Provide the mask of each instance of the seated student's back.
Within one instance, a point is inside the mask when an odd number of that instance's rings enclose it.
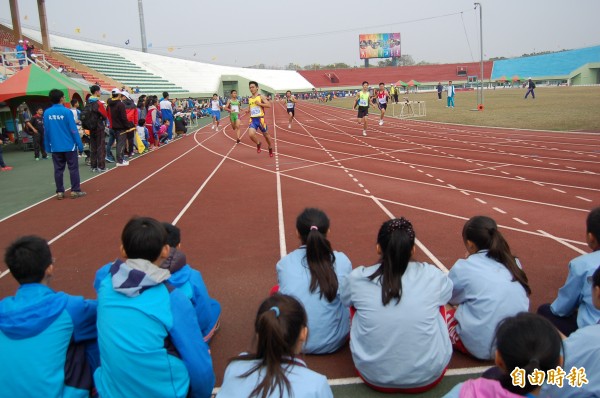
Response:
[[[592,252],[577,257],[570,261],[568,268],[568,274],[564,285],[559,289],[557,297],[550,305],[544,304],[538,308],[538,313],[548,318],[566,337],[579,328],[597,324],[600,320],[600,310],[595,307],[592,301],[590,278],[600,263],[600,206],[590,210],[586,220],[586,237],[587,243]]]
[[[166,231],[160,223],[150,218],[134,218],[127,223],[122,234],[122,253],[126,261],[118,260],[101,268],[97,273],[94,285],[98,293],[98,334],[102,365],[94,374],[100,397],[187,397],[209,397],[214,384],[214,376],[208,347],[204,341],[191,303],[182,293],[167,282],[171,272],[157,267],[168,254]]]
[[[520,263],[511,252],[508,244],[498,229],[496,222],[491,218],[483,216],[474,216],[465,223],[462,234],[464,243],[469,254],[468,258],[458,260],[450,270],[449,277],[453,283],[453,293],[449,303],[457,306],[455,316],[457,323],[456,330],[457,336],[450,336],[455,340],[459,339],[470,354],[480,359],[493,359],[494,353],[492,346],[494,336],[497,326],[502,319],[524,311],[528,311],[530,290],[526,274],[520,267]]]
[[[297,233],[301,241],[302,246],[281,259],[276,266],[280,293],[294,296],[303,304],[308,316],[308,327],[310,331],[307,342],[303,348],[303,353],[314,354],[324,354],[336,351],[347,341],[350,327],[350,315],[349,308],[341,303],[341,286],[345,285],[348,276],[352,269],[351,263],[347,256],[341,252],[333,251],[327,237],[329,230],[329,218],[320,210],[312,208],[307,208],[297,217],[296,226]]]
[[[260,306],[255,320],[256,344],[256,352],[251,354],[243,354],[231,360],[226,369],[221,389],[217,395],[218,398],[258,397],[265,398],[302,398],[307,397],[326,398],[334,397],[325,377],[307,368],[305,363],[297,357],[308,334],[306,314],[301,304],[293,297],[280,294],[276,294],[264,301]]]
[[[450,299],[452,283],[445,274],[433,265],[411,261],[414,251],[415,234],[411,223],[403,217],[384,222],[378,233],[377,249],[380,256],[379,264],[353,269],[341,297],[345,304],[355,307],[356,312],[352,320],[350,343],[354,364],[362,379],[375,389],[411,392],[415,389],[422,391],[432,388],[440,381],[450,360],[452,350],[446,324],[439,310]]]
[[[167,232],[167,239],[170,249],[168,256],[161,264],[161,268],[169,270],[172,276],[167,280],[182,292],[191,302],[196,312],[197,318],[205,341],[209,342],[219,326],[219,320],[221,312],[221,307],[218,301],[210,297],[208,291],[201,274],[198,270],[194,269],[188,265],[186,255],[180,250],[181,240],[181,234],[179,228],[169,223],[163,222],[162,224]]]
[[[565,372],[570,373],[573,368],[579,369],[583,368],[587,376],[587,383],[580,385],[571,385],[567,378],[562,388],[552,385],[546,384],[542,389],[542,397],[559,398],[596,397],[600,397],[600,321],[599,323],[581,328],[570,335],[564,342],[564,367]],[[590,284],[592,285],[590,289],[593,303],[596,309],[600,309],[600,265],[592,275]]]
[[[0,303],[0,397],[88,397],[93,387],[92,372],[98,364],[96,337],[96,302],[54,291],[47,286],[54,272],[53,261],[49,246],[43,239],[33,236],[27,236],[17,240],[6,250],[5,261],[14,278],[21,284],[15,296],[4,298]]]

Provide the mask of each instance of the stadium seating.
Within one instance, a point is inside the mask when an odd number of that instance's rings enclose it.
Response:
[[[467,81],[467,77],[479,75],[480,67],[480,63],[464,63],[460,64],[424,65],[377,68],[370,68],[366,69],[362,68],[327,70],[309,70],[297,71],[307,80],[316,87],[339,87],[360,86],[365,79],[372,84],[383,82],[387,85],[394,83],[400,80],[407,82],[411,80],[415,80],[420,82],[425,85],[433,85],[439,82],[446,82],[450,80],[457,81]],[[484,75],[485,81],[489,79],[491,75],[493,62],[489,61],[484,62]],[[465,67],[466,75],[459,76],[457,72],[459,67]]]
[[[511,76],[518,75],[525,78],[532,76],[535,79],[542,79],[563,78],[567,77],[574,71],[584,65],[590,63],[596,63],[600,62],[600,46],[591,47],[554,53],[536,56],[515,58],[495,61],[492,74],[492,80],[497,80],[504,76]]]
[[[55,47],[54,50],[106,75],[130,87],[139,87],[141,92],[152,93],[159,93],[166,90],[170,93],[185,93],[188,91],[160,77],[150,73],[120,55],[101,52],[79,50],[61,47]]]

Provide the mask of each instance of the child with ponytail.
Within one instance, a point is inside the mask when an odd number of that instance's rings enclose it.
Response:
[[[514,316],[506,318],[499,324],[496,334],[495,362],[498,367],[487,373],[494,378],[486,378],[486,374],[481,378],[469,380],[454,387],[444,398],[479,398],[494,397],[498,398],[537,397],[540,391],[541,386],[531,384],[529,377],[536,369],[547,375],[547,371],[562,365],[562,341],[558,332],[548,320],[536,314],[523,312]],[[516,370],[514,378],[510,375]],[[518,368],[525,371],[521,373]]]
[[[361,266],[352,271],[342,292],[342,300],[346,305],[354,306],[356,312],[352,320],[350,346],[354,363],[361,378],[373,389],[384,392],[418,393],[431,389],[441,381],[451,357],[452,350],[445,321],[440,310],[450,298],[453,284],[442,271],[430,264],[413,261],[415,250],[415,234],[412,224],[404,218],[388,220],[381,226],[377,239],[377,252],[380,256],[379,263],[369,267]]]
[[[279,261],[276,267],[278,278],[279,292],[296,297],[302,304],[307,312],[308,320],[308,327],[311,332],[303,349],[303,353],[314,354],[322,354],[331,353],[337,350],[347,341],[350,328],[350,317],[349,308],[342,304],[340,296],[341,287],[345,282],[352,269],[351,263],[347,256],[340,252],[333,251],[327,237],[330,223],[328,218],[323,211],[313,208],[307,208],[297,217],[296,226],[297,233],[302,245]]]
[[[487,216],[475,216],[465,223],[462,233],[463,241],[468,252],[468,257],[457,261],[450,271],[449,276],[454,285],[452,295],[449,303],[457,308],[447,306],[446,319],[449,325],[450,339],[457,350],[485,360],[493,359],[494,354],[492,346],[495,331],[500,320],[523,311],[528,311],[530,290],[527,277],[516,258],[511,252],[508,244],[500,232],[495,221]]]
[[[290,296],[275,294],[267,299],[260,305],[255,322],[256,342],[256,352],[251,354],[243,354],[231,360],[225,372],[223,383],[217,397],[222,398],[235,397],[266,398],[309,397],[329,398],[333,396],[326,377],[308,369],[303,361],[297,358],[307,338],[308,333],[306,313],[300,302]]]

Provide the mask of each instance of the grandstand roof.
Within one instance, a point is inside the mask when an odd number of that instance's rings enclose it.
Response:
[[[360,86],[365,79],[372,84],[376,84],[380,82],[387,84],[395,83],[399,80],[407,81],[414,80],[421,82],[422,84],[442,82],[446,82],[450,80],[459,81],[466,81],[468,76],[472,76],[479,75],[480,67],[480,63],[459,63],[455,64],[427,65],[375,68],[361,68],[326,70],[309,70],[297,71],[316,87],[335,87]],[[484,80],[488,80],[491,75],[493,61],[488,61],[484,63]],[[462,67],[466,68],[466,76],[457,76],[457,67]],[[332,82],[331,76],[336,78],[337,82]]]
[[[588,63],[596,62],[600,62],[600,46],[591,47],[548,54],[495,61],[492,74],[492,80],[498,80],[502,75],[509,76],[517,75],[536,78],[545,77],[562,77],[566,78],[571,72]]]
[[[192,93],[202,94],[218,92],[220,88],[221,76],[225,75],[240,76],[246,79],[255,80],[277,91],[286,90],[311,90],[313,87],[309,81],[294,71],[242,68],[209,64],[137,51],[128,49],[81,41],[56,35],[50,35],[50,40],[52,47],[62,47],[76,50],[117,54],[153,74],[159,76]],[[39,31],[24,28],[23,33],[35,40],[41,41],[41,35]]]

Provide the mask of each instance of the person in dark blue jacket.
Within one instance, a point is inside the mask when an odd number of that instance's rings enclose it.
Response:
[[[97,390],[101,398],[124,397],[178,397],[207,398],[211,396],[215,380],[209,349],[203,338],[194,309],[189,299],[168,281],[172,274],[159,266],[169,253],[166,230],[159,222],[151,218],[140,217],[131,219],[125,226],[121,238],[121,254],[126,260],[118,260],[101,268],[97,273],[94,285],[98,295],[98,339],[102,364],[94,374]]]
[[[83,146],[72,112],[64,106],[65,97],[63,91],[56,89],[50,91],[49,96],[52,106],[45,111],[44,116],[44,124],[45,132],[44,145],[46,153],[52,153],[52,158],[54,166],[54,176],[56,187],[57,199],[61,201],[64,197],[64,192],[63,175],[65,166],[68,166],[71,184],[71,192],[70,197],[74,199],[84,196],[86,193],[81,191],[78,158],[78,153],[83,151]]]
[[[45,240],[36,236],[26,236],[17,240],[8,247],[5,254],[5,261],[12,275],[20,285],[15,296],[6,297],[0,303],[0,397],[89,397],[93,387],[92,373],[99,363],[96,326],[97,301],[54,291],[48,286],[54,272],[53,260],[49,246]]]
[[[210,297],[207,288],[199,271],[194,269],[187,264],[187,258],[184,252],[180,251],[181,243],[181,233],[179,228],[169,223],[164,222],[163,225],[167,232],[167,239],[170,249],[168,257],[161,263],[161,268],[168,269],[171,274],[169,282],[182,291],[191,302],[196,312],[199,324],[205,341],[208,343],[219,328],[219,320],[221,312],[221,307],[218,301]]]

